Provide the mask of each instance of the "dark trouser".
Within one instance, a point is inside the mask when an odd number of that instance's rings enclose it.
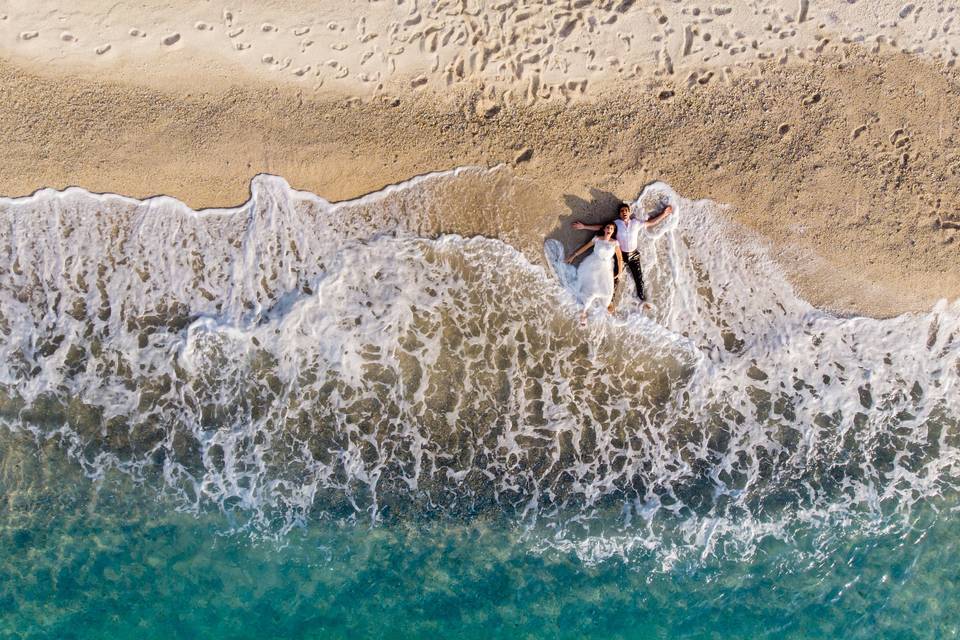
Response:
[[[638,251],[634,251],[629,253],[623,253],[623,257],[626,264],[629,268],[632,274],[635,284],[638,298],[642,301],[646,301],[644,292],[641,265],[641,259]],[[619,266],[614,256],[614,271],[615,277],[619,275]]]

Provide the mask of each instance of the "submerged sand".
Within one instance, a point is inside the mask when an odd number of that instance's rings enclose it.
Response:
[[[725,213],[765,237],[801,295],[819,306],[839,312],[881,316],[928,309],[938,299],[960,297],[960,146],[960,92],[950,55],[939,59],[877,37],[824,44],[823,26],[794,4],[793,29],[819,31],[806,47],[786,56],[764,40],[748,63],[733,66],[730,46],[721,50],[726,58],[682,66],[691,23],[701,37],[706,29],[686,6],[663,23],[659,7],[630,5],[615,24],[650,19],[656,30],[686,15],[689,22],[635,55],[653,60],[650,72],[596,71],[588,87],[520,92],[525,81],[481,73],[446,84],[441,66],[432,74],[409,59],[377,88],[358,80],[342,86],[277,80],[209,52],[210,65],[185,72],[182,59],[142,74],[148,51],[102,66],[103,52],[93,66],[61,52],[58,65],[6,48],[0,67],[0,194],[23,195],[42,187],[77,186],[141,197],[162,193],[178,197],[195,208],[236,205],[247,198],[251,176],[266,171],[331,200],[349,198],[422,173],[461,166],[507,164],[512,168],[500,187],[511,192],[511,206],[487,211],[480,194],[466,193],[445,219],[423,232],[496,235],[522,249],[533,261],[542,261],[543,236],[561,237],[572,245],[583,237],[568,230],[571,219],[597,220],[610,216],[616,200],[633,198],[649,181],[665,180],[684,196],[731,204]],[[597,2],[580,11],[577,30],[602,14]],[[734,14],[710,11],[711,21]],[[278,31],[305,28],[270,25]]]

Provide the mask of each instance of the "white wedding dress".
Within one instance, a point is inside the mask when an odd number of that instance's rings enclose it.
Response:
[[[616,241],[607,241],[598,238],[594,243],[592,253],[582,261],[577,270],[577,276],[579,284],[578,299],[586,311],[590,311],[592,306],[598,304],[605,310],[611,302],[614,294],[614,278],[613,261],[617,245]]]

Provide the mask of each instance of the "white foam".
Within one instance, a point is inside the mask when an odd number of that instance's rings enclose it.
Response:
[[[628,292],[617,318],[599,314],[586,330],[579,326],[570,277],[558,279],[498,239],[417,236],[425,217],[464,179],[495,179],[497,170],[467,168],[423,177],[336,205],[265,175],[251,183],[251,200],[240,208],[194,211],[168,197],[138,200],[71,189],[0,201],[0,383],[7,426],[64,440],[93,476],[109,465],[152,480],[191,509],[220,508],[259,530],[282,532],[320,517],[375,520],[406,511],[464,513],[503,509],[545,536],[542,546],[576,552],[588,559],[656,552],[664,564],[719,553],[751,553],[769,536],[789,539],[792,530],[845,523],[868,528],[908,514],[913,504],[955,492],[960,460],[956,446],[960,360],[960,303],[941,302],[930,312],[883,320],[833,317],[800,300],[758,240],[726,219],[720,206],[684,200],[662,183],[651,185],[637,200],[668,199],[678,211],[643,243],[644,273],[657,312],[645,319]]]

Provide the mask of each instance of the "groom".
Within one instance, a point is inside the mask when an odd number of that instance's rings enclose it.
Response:
[[[650,228],[665,220],[673,211],[673,207],[668,205],[662,212],[646,221],[641,221],[633,217],[629,203],[621,202],[619,208],[619,218],[613,221],[617,229],[616,238],[619,244],[624,260],[629,267],[634,279],[638,296],[646,309],[650,306],[646,299],[644,291],[641,267],[641,260],[638,250],[638,236],[641,228]],[[572,225],[574,229],[600,231],[605,224],[585,224],[576,220]],[[614,265],[615,281],[618,281],[623,274],[619,272],[618,265]]]

